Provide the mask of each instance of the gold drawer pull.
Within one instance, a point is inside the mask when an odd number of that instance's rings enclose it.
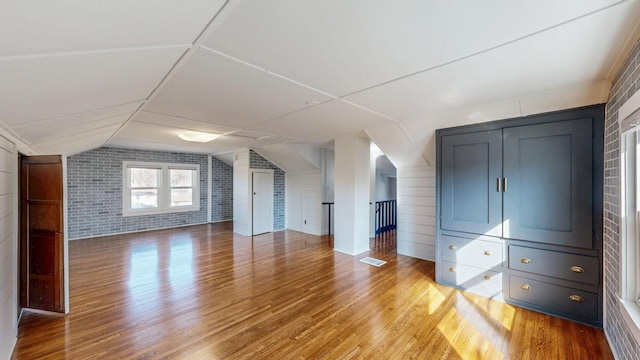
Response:
[[[486,250],[485,249],[484,254],[488,256],[491,255],[492,255],[492,251]]]
[[[447,247],[451,250],[455,250],[456,248],[456,246],[454,245],[450,245]]]
[[[488,275],[485,275],[484,278],[486,280],[491,280],[492,277]]]
[[[528,284],[523,284],[519,287],[523,290],[530,290],[531,286]]]
[[[570,295],[570,297],[569,297],[572,301],[577,302],[583,302],[584,300],[581,296],[577,295]]]
[[[452,267],[450,267],[449,270],[451,272],[455,272],[456,270],[456,268]]]
[[[531,261],[529,258],[522,258],[521,257],[520,262],[524,264],[528,264],[532,262]]]
[[[576,273],[584,273],[585,271],[582,267],[578,266],[573,266],[569,269],[573,272]]]

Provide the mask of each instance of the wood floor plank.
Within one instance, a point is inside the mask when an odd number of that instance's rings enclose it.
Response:
[[[333,251],[331,238],[286,231],[251,237],[240,236],[231,232],[231,223],[221,223],[76,241],[70,242],[70,315],[58,315],[29,311],[24,312],[19,328],[19,338],[12,359],[462,359],[613,359],[602,330],[519,308],[434,283],[434,263],[396,254],[393,235],[373,243],[369,253],[353,257]],[[387,261],[380,269],[360,262],[367,255]]]

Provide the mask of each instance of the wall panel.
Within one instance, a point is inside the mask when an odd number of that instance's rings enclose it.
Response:
[[[17,185],[15,180],[17,167],[14,145],[6,139],[0,136],[0,177],[2,193],[0,197],[0,335],[0,359],[9,359],[16,341],[17,331],[17,237],[15,220]]]
[[[430,167],[397,168],[397,196],[398,216],[397,239],[397,250],[399,254],[415,257],[432,261],[435,259],[435,167]]]

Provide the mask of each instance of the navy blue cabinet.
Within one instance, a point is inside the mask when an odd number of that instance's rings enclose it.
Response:
[[[502,176],[502,130],[496,130],[446,136],[442,137],[442,170],[441,174],[442,184],[441,220],[442,228],[453,230],[497,236],[502,236],[502,198],[501,193],[496,191],[499,180]]]
[[[604,105],[588,107],[495,122],[447,129],[437,130],[437,209],[436,278],[438,282],[535,310],[596,326],[602,326],[602,223],[603,139]]]
[[[504,238],[510,238],[592,249],[592,118],[526,126],[510,127],[504,129],[504,160],[503,175],[507,184],[503,193],[504,207]]]

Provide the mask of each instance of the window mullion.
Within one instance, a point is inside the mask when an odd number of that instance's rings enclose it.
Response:
[[[169,171],[169,167],[165,165],[162,168],[161,185],[160,187],[162,195],[162,209],[170,209],[170,184]]]

